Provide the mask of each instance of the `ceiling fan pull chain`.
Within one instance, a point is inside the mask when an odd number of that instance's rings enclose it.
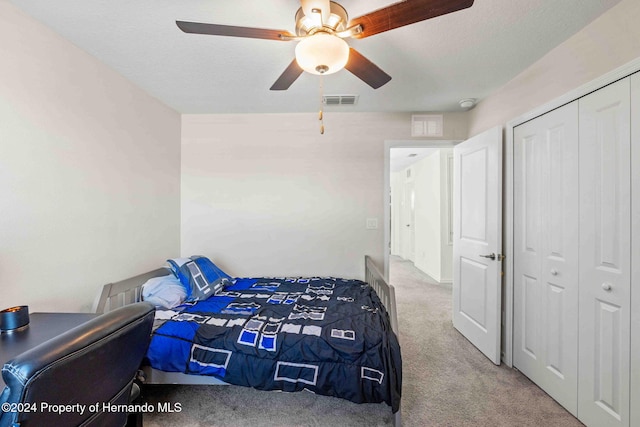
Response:
[[[319,76],[320,80],[320,103],[319,116],[318,118],[320,122],[320,135],[324,134],[324,130],[323,111],[323,76],[321,75]]]

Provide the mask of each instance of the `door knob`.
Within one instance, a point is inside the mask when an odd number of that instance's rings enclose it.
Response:
[[[480,255],[480,257],[488,258],[495,261],[496,257],[495,253],[492,253],[488,255]]]
[[[612,284],[606,282],[602,284],[602,289],[606,291],[611,291],[612,289]]]
[[[551,269],[550,273],[552,273],[550,274],[554,276],[558,275],[558,271],[555,269]]]

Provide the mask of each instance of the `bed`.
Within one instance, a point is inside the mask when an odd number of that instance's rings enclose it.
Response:
[[[145,384],[198,384],[221,385],[232,384],[252,387],[263,390],[298,391],[304,390],[345,399],[358,403],[387,403],[395,415],[394,424],[400,426],[401,362],[394,288],[386,282],[370,257],[365,256],[365,281],[328,277],[234,278],[206,299],[186,303],[170,310],[158,310],[150,347],[143,367]],[[142,300],[142,285],[149,280],[167,275],[167,268],[161,268],[104,286],[95,311],[101,313]]]

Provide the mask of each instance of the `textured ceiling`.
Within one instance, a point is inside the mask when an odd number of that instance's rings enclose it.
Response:
[[[11,0],[15,5],[114,69],[159,100],[181,113],[262,113],[316,111],[319,105],[319,77],[304,73],[287,91],[273,92],[269,88],[294,57],[295,42],[184,34],[176,27],[175,20],[182,20],[295,31],[294,15],[300,4],[295,0],[184,0]],[[392,80],[380,89],[374,90],[345,70],[323,78],[324,94],[359,94],[359,105],[328,107],[331,111],[417,112],[428,111],[459,111],[458,100],[465,98],[484,98],[619,1],[615,0],[476,0],[471,8],[359,40],[350,39],[349,43],[391,76]],[[351,19],[390,4],[388,0],[342,0]]]

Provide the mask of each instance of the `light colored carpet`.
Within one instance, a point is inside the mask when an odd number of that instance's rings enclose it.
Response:
[[[495,366],[452,327],[452,286],[436,284],[410,262],[396,257],[391,257],[390,281],[396,288],[403,367],[402,421],[404,426],[529,426],[560,427],[583,426],[580,422],[520,373],[504,366]],[[203,427],[211,426],[389,426],[394,421],[389,407],[383,404],[356,404],[340,399],[314,395],[306,392],[292,393],[265,392],[237,386],[148,386],[143,391],[144,400],[157,408],[158,402],[181,405],[181,411],[170,413],[148,413],[144,415],[144,425],[148,427],[167,426]]]

